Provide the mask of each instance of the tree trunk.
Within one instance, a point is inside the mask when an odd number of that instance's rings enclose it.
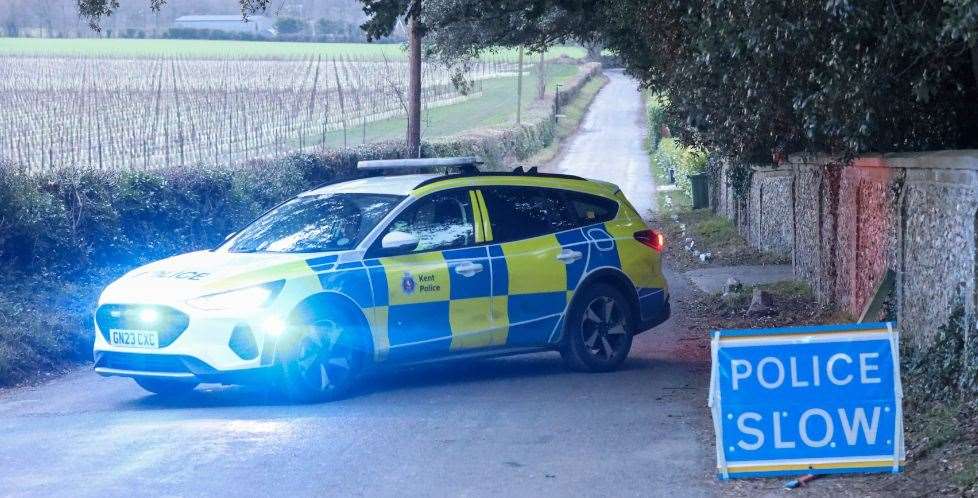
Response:
[[[408,25],[409,49],[409,77],[407,131],[406,141],[408,156],[414,158],[420,157],[421,91],[421,36],[416,13],[410,16]]]
[[[603,48],[601,44],[597,42],[591,42],[586,45],[587,51],[587,60],[597,62],[601,60],[601,55]]]
[[[521,125],[522,98],[523,92],[523,79],[524,57],[524,48],[520,46],[518,54],[518,64],[517,87],[517,100],[516,123]]]
[[[545,52],[541,52],[538,67],[538,93],[537,98],[542,101],[545,97],[547,76],[546,78],[546,69]]]
[[[972,70],[975,81],[976,87],[978,87],[978,42],[970,47],[971,59]]]

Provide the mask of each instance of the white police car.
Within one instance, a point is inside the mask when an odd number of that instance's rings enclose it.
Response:
[[[597,372],[616,368],[627,356],[633,335],[664,321],[670,314],[667,286],[659,268],[663,237],[649,228],[615,185],[570,176],[529,173],[481,173],[472,168],[473,157],[396,162],[408,166],[463,166],[461,173],[378,176],[335,184],[304,193],[277,206],[214,249],[175,256],[132,270],[104,290],[96,312],[95,371],[101,375],[131,377],[148,391],[165,394],[188,391],[201,382],[275,382],[296,401],[329,400],[345,393],[362,370],[378,363],[402,363],[558,349],[572,368]],[[390,162],[378,161],[360,167],[387,168]]]

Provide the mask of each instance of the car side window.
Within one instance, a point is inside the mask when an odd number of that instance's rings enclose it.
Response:
[[[601,223],[614,219],[618,212],[619,206],[617,202],[608,198],[577,192],[568,191],[566,195],[572,210],[576,215],[581,226],[592,225],[590,224]]]
[[[482,189],[488,210],[495,242],[504,242],[529,238],[579,227],[576,215],[569,209],[563,191],[558,189],[531,187],[499,186]]]
[[[385,235],[393,231],[399,231],[414,235],[419,239],[418,246],[410,250],[395,251],[387,255],[416,253],[456,248],[474,244],[475,234],[471,202],[467,190],[458,189],[433,193],[418,200],[398,215],[384,231],[374,244],[374,249],[379,250],[381,241]]]

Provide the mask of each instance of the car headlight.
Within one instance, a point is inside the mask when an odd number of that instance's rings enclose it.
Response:
[[[271,283],[224,292],[204,296],[186,301],[190,306],[207,311],[245,310],[261,308],[267,305],[277,296],[285,281],[279,281]]]

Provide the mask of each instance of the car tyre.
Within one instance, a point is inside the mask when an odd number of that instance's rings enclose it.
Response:
[[[346,316],[339,316],[330,318],[315,318],[311,323],[292,326],[280,347],[281,387],[284,395],[294,403],[311,403],[336,400],[345,397],[355,384],[364,362],[364,349],[358,346],[359,328],[356,321]]]
[[[565,326],[565,333],[560,350],[562,357],[569,368],[576,371],[591,372],[605,372],[617,369],[627,357],[632,343],[633,318],[628,300],[619,290],[607,284],[599,283],[582,290],[574,299],[568,314]]]
[[[134,379],[139,386],[145,390],[161,396],[179,396],[187,394],[193,391],[198,384],[195,382],[190,382],[172,379],[144,377]]]

